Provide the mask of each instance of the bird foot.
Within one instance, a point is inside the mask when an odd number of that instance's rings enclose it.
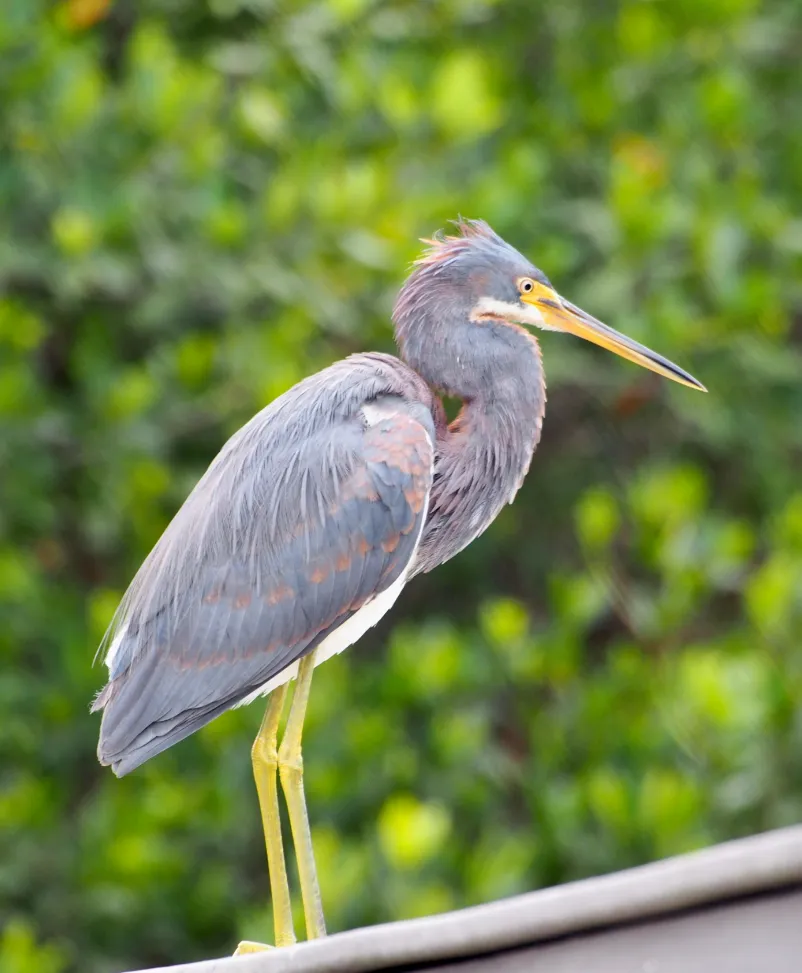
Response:
[[[233,955],[236,956],[246,955],[254,953],[258,953],[274,949],[277,947],[252,941],[242,941],[239,944]]]

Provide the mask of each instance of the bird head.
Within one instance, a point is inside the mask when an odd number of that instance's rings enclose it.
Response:
[[[692,388],[706,391],[703,385],[680,367],[638,342],[614,330],[559,295],[544,273],[495,233],[488,224],[480,220],[461,220],[456,223],[457,235],[440,235],[423,241],[427,247],[399,296],[394,313],[398,338],[403,349],[416,320],[424,327],[427,310],[436,321],[446,320],[450,314],[477,324],[484,322],[502,322],[517,328],[524,326],[573,334],[667,378]]]

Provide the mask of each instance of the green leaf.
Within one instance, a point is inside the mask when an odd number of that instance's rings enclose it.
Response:
[[[385,856],[393,867],[404,870],[418,868],[434,856],[447,837],[451,827],[450,817],[445,809],[437,804],[420,802],[411,794],[395,794],[383,805],[378,818],[378,831],[380,846]]]
[[[438,67],[432,83],[431,100],[431,113],[435,122],[446,136],[459,141],[472,139],[488,133],[499,125],[502,117],[502,107],[494,89],[494,81],[485,59],[476,51],[465,50],[451,52],[442,61]]]

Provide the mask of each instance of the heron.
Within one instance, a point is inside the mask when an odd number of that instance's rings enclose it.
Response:
[[[279,813],[279,783],[284,794],[295,853],[307,939],[326,935],[303,783],[302,730],[314,667],[353,644],[388,612],[411,579],[448,561],[480,535],[520,490],[540,437],[547,396],[541,350],[532,328],[571,333],[689,388],[707,391],[699,381],[664,357],[606,325],[559,295],[543,272],[481,220],[458,219],[453,232],[434,234],[401,288],[391,314],[400,357],[373,352],[352,355],[299,382],[258,413],[228,440],[174,517],[129,585],[102,644],[109,678],[91,708],[103,711],[97,757],[121,777],[230,709],[267,695],[265,711],[251,754],[266,848],[276,947],[296,942]],[[458,416],[449,422],[443,402],[445,395],[462,402]],[[240,943],[237,953],[269,948],[258,943]],[[294,691],[287,707],[288,685],[294,680]]]

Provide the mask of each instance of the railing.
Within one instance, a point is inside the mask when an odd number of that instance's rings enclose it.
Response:
[[[802,970],[802,825],[743,839],[610,875],[584,880],[450,913],[340,933],[321,940],[250,956],[226,958],[168,968],[170,973],[364,973],[425,964],[427,969],[469,956],[478,959],[469,969],[530,970],[546,973],[553,967],[540,959],[559,940],[570,943],[612,933],[634,923],[660,923],[670,951],[655,968],[663,971],[696,969],[723,970],[752,970],[744,950],[751,943],[763,944],[763,970],[779,973]],[[690,936],[677,925],[675,933],[667,933],[670,923],[687,922],[688,910],[697,926],[731,908],[730,932],[723,936],[720,928],[711,929],[706,941],[703,928]],[[558,969],[607,971],[599,946],[593,946],[591,966],[584,962]],[[698,966],[701,950],[716,947],[716,965]],[[167,973],[166,967],[149,973]],[[736,967],[726,958],[732,954]]]

